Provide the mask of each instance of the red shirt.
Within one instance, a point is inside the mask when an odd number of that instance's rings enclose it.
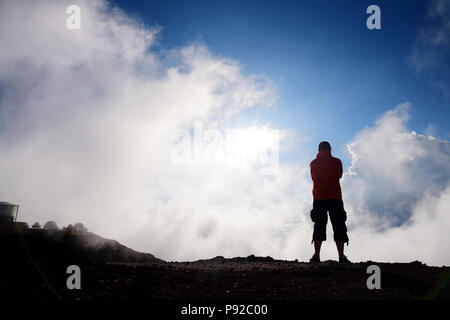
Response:
[[[343,172],[341,160],[332,156],[330,150],[323,150],[318,152],[316,158],[310,164],[311,175],[313,182],[313,196],[314,200],[333,199],[338,199],[342,198],[341,189],[339,181]]]

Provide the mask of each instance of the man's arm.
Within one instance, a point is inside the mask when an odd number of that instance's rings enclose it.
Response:
[[[338,175],[339,179],[342,177],[343,171],[342,163],[340,159],[338,159]]]
[[[313,162],[311,162],[310,165],[310,172],[312,181],[314,181],[315,178],[314,173],[313,166]]]

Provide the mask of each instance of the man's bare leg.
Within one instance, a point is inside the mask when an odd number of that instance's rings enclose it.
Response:
[[[320,257],[320,253],[322,242],[323,241],[315,240],[314,241],[315,255],[318,257]]]
[[[340,242],[336,241],[336,245],[339,256],[340,257],[342,257],[344,254],[344,242]]]

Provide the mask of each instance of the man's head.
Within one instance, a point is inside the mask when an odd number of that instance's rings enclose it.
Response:
[[[318,149],[318,151],[321,151],[326,150],[331,151],[331,147],[330,143],[326,141],[321,141],[323,142],[320,142]]]

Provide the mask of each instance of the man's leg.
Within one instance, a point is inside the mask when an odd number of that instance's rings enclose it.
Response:
[[[314,240],[314,244],[315,254],[317,257],[320,257],[320,253],[321,247],[323,241],[319,240]]]
[[[313,209],[311,212],[311,218],[314,223],[313,240],[314,244],[315,254],[314,255],[318,258],[320,258],[320,251],[322,242],[326,240],[326,227],[328,218],[327,214],[327,210],[322,200],[314,200],[313,205]]]
[[[334,240],[336,244],[337,250],[340,258],[344,256],[344,243],[348,241],[347,228],[345,222],[347,220],[347,216],[343,206],[343,201],[340,199],[336,199],[333,204],[330,208],[330,219],[333,227],[334,235]]]
[[[341,257],[344,255],[344,242],[338,241],[334,242],[336,243],[337,250],[340,258]]]

